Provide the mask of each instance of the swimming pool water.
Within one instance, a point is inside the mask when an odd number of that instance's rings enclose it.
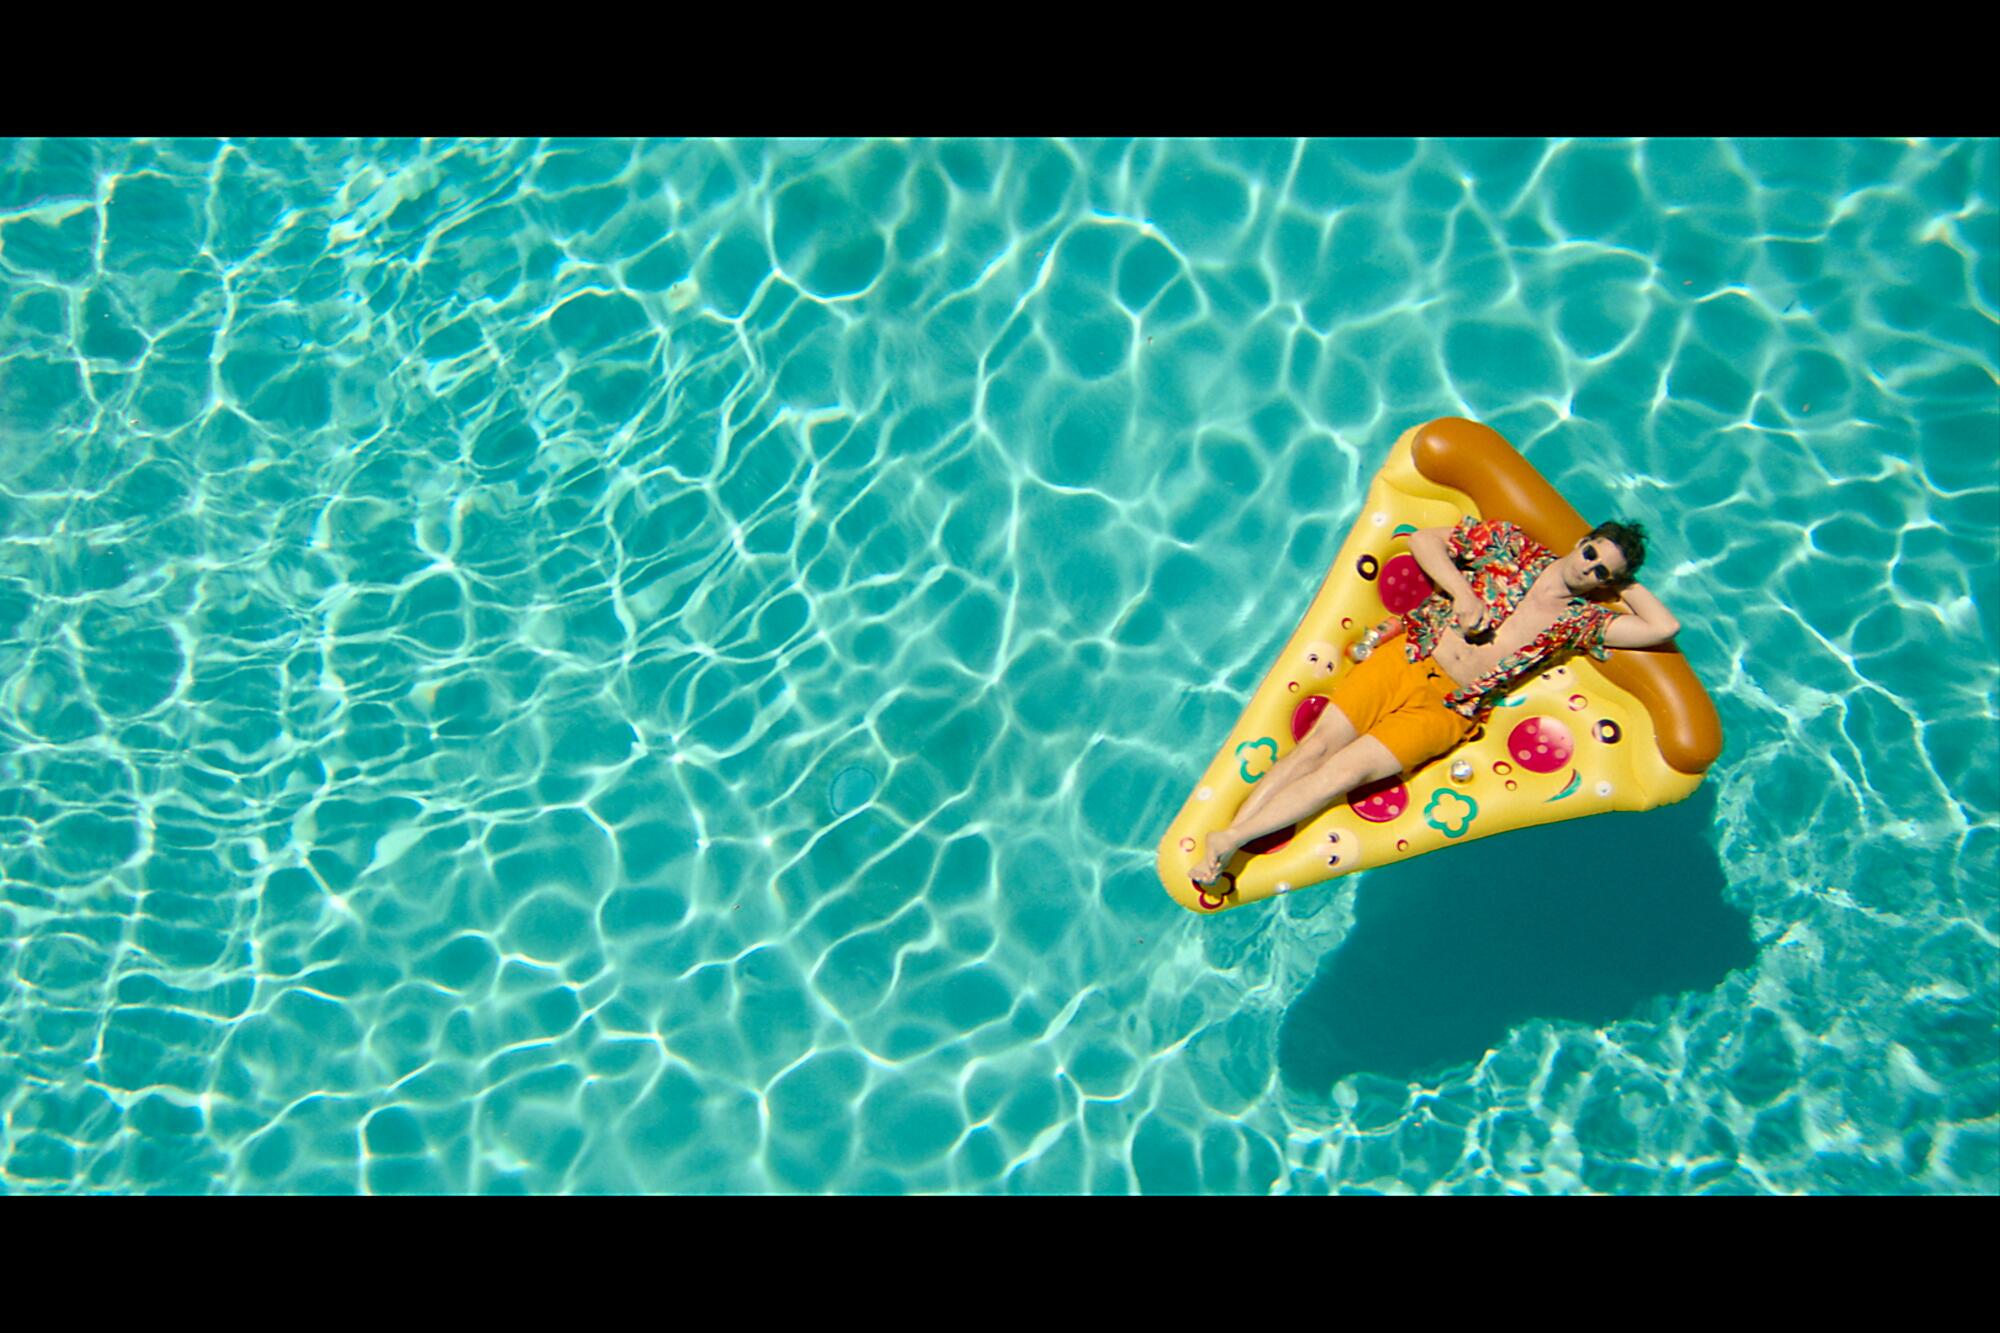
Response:
[[[4,1192],[1995,1192],[2000,1169],[2000,161],[1993,141],[233,142],[0,141],[0,1181]],[[1680,644],[1721,709],[1726,751],[1689,802],[1507,835],[1205,921],[1160,894],[1151,862],[1161,832],[1303,611],[1394,437],[1441,414],[1488,421],[1588,516],[1640,518],[1656,535],[1644,580],[1685,622]]]

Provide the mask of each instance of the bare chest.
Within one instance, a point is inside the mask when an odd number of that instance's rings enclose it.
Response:
[[[1530,592],[1501,625],[1491,640],[1482,644],[1469,644],[1456,628],[1447,628],[1437,640],[1433,654],[1449,674],[1463,686],[1486,674],[1508,657],[1520,651],[1557,623],[1567,610],[1567,600],[1541,599]]]

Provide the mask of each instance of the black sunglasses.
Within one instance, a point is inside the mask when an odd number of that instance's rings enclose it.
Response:
[[[1593,570],[1585,570],[1593,574],[1598,581],[1607,583],[1611,581],[1611,576],[1606,566],[1598,563]],[[1595,543],[1585,543],[1582,547],[1582,553],[1586,561],[1594,562],[1599,559]]]

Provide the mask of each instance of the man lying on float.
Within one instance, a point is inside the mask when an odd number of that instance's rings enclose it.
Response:
[[[1259,783],[1226,829],[1208,834],[1192,877],[1197,884],[1211,884],[1243,844],[1311,817],[1355,788],[1408,771],[1458,746],[1515,684],[1581,649],[1604,661],[1612,648],[1650,648],[1675,636],[1680,622],[1634,578],[1646,555],[1644,527],[1617,521],[1601,524],[1560,558],[1508,520],[1476,521],[1468,515],[1455,526],[1418,530],[1409,537],[1410,552],[1435,586],[1431,595],[1403,619],[1404,642],[1373,651],[1335,688],[1315,726]],[[1603,592],[1622,597],[1631,614],[1587,599]]]

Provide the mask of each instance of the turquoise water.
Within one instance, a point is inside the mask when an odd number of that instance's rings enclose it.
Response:
[[[1994,142],[0,142],[0,1188],[8,1192],[1984,1192],[2000,1181],[2000,161]],[[1587,515],[1640,518],[1657,538],[1644,578],[1686,624],[1679,642],[1721,709],[1726,752],[1689,802],[1509,835],[1208,920],[1171,904],[1153,872],[1155,844],[1305,608],[1396,435],[1442,414],[1496,425]]]

